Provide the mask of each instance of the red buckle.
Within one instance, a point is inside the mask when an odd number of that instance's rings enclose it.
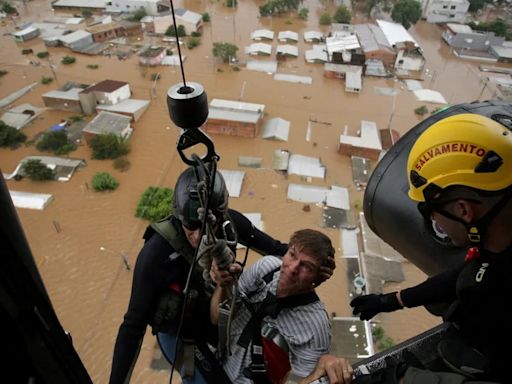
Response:
[[[480,252],[478,248],[476,247],[472,247],[467,250],[467,253],[465,257],[465,261],[470,261],[479,257],[480,257]]]

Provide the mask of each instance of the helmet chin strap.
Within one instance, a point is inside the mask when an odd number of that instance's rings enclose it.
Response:
[[[509,201],[512,197],[512,188],[508,188],[503,197],[484,215],[479,219],[474,222],[470,223],[465,223],[462,219],[456,220],[462,222],[466,226],[467,232],[467,236],[469,240],[473,246],[478,247],[481,245],[481,241],[483,236],[487,230],[489,222],[496,217],[496,216],[501,210]]]

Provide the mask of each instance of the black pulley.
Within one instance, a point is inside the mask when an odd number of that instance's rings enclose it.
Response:
[[[179,83],[170,87],[167,93],[167,102],[170,116],[173,122],[179,127],[185,130],[201,127],[206,121],[208,116],[208,105],[207,96],[202,85],[192,82],[187,82],[186,85]]]

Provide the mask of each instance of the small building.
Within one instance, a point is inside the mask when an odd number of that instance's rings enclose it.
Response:
[[[112,112],[118,114],[127,116],[131,118],[133,122],[136,122],[142,115],[149,105],[149,101],[146,100],[128,99],[113,105],[98,105],[97,108],[98,111],[105,111]]]
[[[99,134],[107,134],[111,133],[117,136],[126,138],[130,137],[132,130],[130,126],[131,121],[130,117],[114,113],[102,111],[83,129],[83,135],[87,143],[90,144],[92,139]]]
[[[93,44],[92,34],[84,30],[77,30],[77,31],[64,35],[60,36],[58,39],[62,45],[73,50],[79,50],[83,49],[88,46]]]
[[[163,12],[168,12],[170,8],[169,3],[163,0],[117,0],[115,1],[107,1],[106,6],[106,11],[113,13],[132,13],[142,8],[146,11],[147,15],[157,15]]]
[[[303,37],[305,42],[314,43],[318,43],[324,41],[325,37],[324,36],[321,32],[315,31],[305,31]]]
[[[512,63],[512,46],[509,46],[504,44],[503,46],[491,46],[489,52],[496,57],[498,62],[507,63]]]
[[[305,60],[309,63],[326,63],[328,60],[328,56],[327,52],[326,47],[325,45],[315,45],[314,44],[313,49],[305,51]]]
[[[76,87],[65,90],[54,90],[46,93],[42,95],[43,102],[46,107],[55,109],[77,113],[81,113],[83,112],[80,100],[80,94],[83,90],[83,88]]]
[[[202,16],[199,14],[182,8],[176,10],[176,21],[178,26],[183,25],[186,34],[189,35],[195,32],[201,32],[203,25]],[[144,26],[145,33],[152,33],[162,35],[167,31],[170,26],[175,25],[171,13],[158,16],[147,16],[141,19],[141,22]],[[174,41],[174,36],[171,40]]]
[[[425,63],[425,59],[421,48],[409,33],[403,26],[403,25],[382,20],[377,20],[378,24],[390,45],[391,45],[397,54],[395,61],[394,68],[398,71],[409,74],[414,73],[419,73],[423,70]]]
[[[474,31],[470,26],[452,23],[448,23],[442,35],[443,39],[451,48],[477,51],[488,52],[491,46],[502,46],[505,41],[505,37],[495,36],[495,32]]]
[[[124,21],[120,23],[115,22],[106,24],[98,24],[87,28],[87,31],[91,33],[93,38],[93,42],[102,42],[120,37],[127,36],[134,36],[143,34],[141,23],[136,23]]]
[[[346,92],[355,93],[360,93],[362,88],[362,67],[357,67],[355,70],[351,71],[347,71],[345,77],[345,90]]]
[[[365,57],[365,64],[367,64],[369,60],[376,60],[381,61],[385,68],[393,68],[396,58],[396,53],[390,43],[389,43],[381,29],[377,25],[371,24],[358,24],[354,26],[356,34],[358,38]]]
[[[326,45],[329,61],[330,62],[338,64],[361,65],[360,66],[364,65],[365,58],[359,42],[357,36],[353,34],[349,35],[326,37]]]
[[[0,116],[0,121],[2,121],[7,125],[15,128],[19,130],[29,123],[39,115],[44,109],[42,108],[35,107],[29,104],[23,104],[12,108]]]
[[[24,42],[30,40],[39,36],[40,32],[39,28],[32,26],[30,26],[20,31],[16,32],[12,34],[13,37],[16,42]]]
[[[159,66],[166,55],[166,48],[162,47],[155,47],[151,46],[144,49],[138,54],[139,64],[143,66]]]
[[[432,23],[454,23],[452,22],[464,23],[470,4],[468,0],[426,0],[422,13],[422,18],[426,19],[427,22]]]
[[[99,12],[103,12],[106,8],[106,4],[108,0],[86,0],[88,1],[80,0],[57,0],[51,4],[52,9],[60,10],[75,11],[79,12],[85,10],[95,11]]]
[[[249,46],[245,47],[245,53],[251,55],[264,55],[268,56],[271,55],[272,51],[272,47],[270,44],[262,43],[254,43]]]
[[[131,94],[129,83],[123,81],[111,80],[104,80],[86,88],[79,95],[81,104],[84,113],[89,114],[93,113],[96,109],[97,105],[114,105],[130,98]]]
[[[274,38],[274,32],[270,30],[266,29],[261,29],[259,30],[253,31],[250,36],[252,40],[260,41],[263,40],[273,40]]]
[[[281,57],[298,57],[299,53],[299,50],[297,46],[289,45],[290,44],[287,44],[283,45],[278,45],[276,49],[276,54],[278,58]]]
[[[340,135],[340,140],[338,148],[338,153],[349,156],[356,156],[368,158],[372,160],[378,160],[380,154],[382,150],[382,146],[380,140],[380,136],[375,122],[361,120],[361,128],[357,136],[351,136],[347,135],[346,128],[344,134]]]
[[[292,42],[298,42],[299,36],[297,32],[286,30],[288,31],[280,31],[278,35],[278,40],[281,42],[285,42],[289,43]]]
[[[204,127],[206,132],[220,134],[251,138],[258,136],[263,120],[265,106],[261,104],[250,103],[218,99],[213,99],[210,103],[208,119]]]

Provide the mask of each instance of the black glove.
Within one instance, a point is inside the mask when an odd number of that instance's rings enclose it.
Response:
[[[350,304],[354,308],[353,315],[357,316],[358,314],[361,320],[369,320],[377,314],[381,312],[391,312],[402,308],[396,296],[396,292],[386,294],[373,294],[360,296],[353,299]]]

